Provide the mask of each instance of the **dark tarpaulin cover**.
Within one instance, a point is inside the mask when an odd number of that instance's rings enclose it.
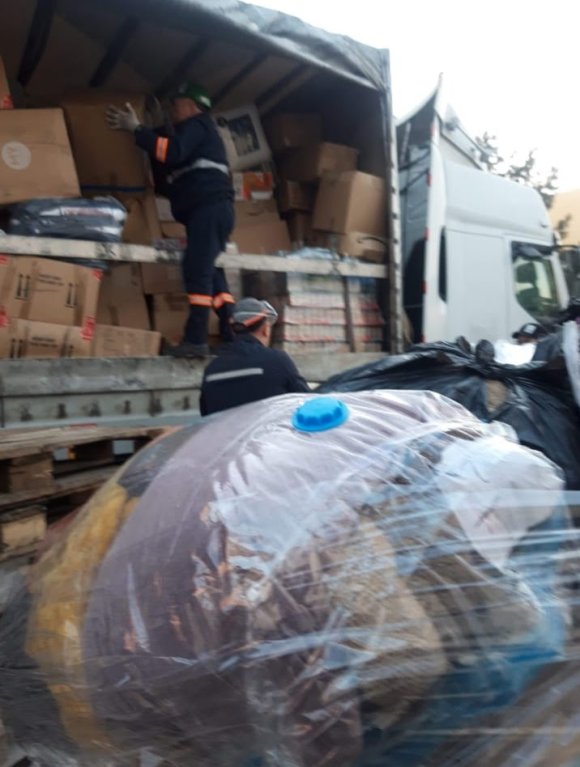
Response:
[[[234,0],[99,0],[99,7],[117,10],[124,15],[134,14],[142,20],[191,31],[195,35],[214,37],[250,47],[262,47],[280,55],[287,56],[326,70],[382,92],[388,80],[388,53],[357,42],[344,36],[337,35],[309,25],[295,17]]]
[[[319,387],[318,392],[353,392],[382,389],[409,390],[430,390],[447,396],[461,404],[485,422],[499,421],[508,424],[514,428],[522,444],[542,452],[564,470],[568,490],[580,490],[580,412],[575,403],[564,358],[561,352],[547,360],[533,362],[523,366],[504,365],[494,361],[491,345],[484,342],[473,352],[467,343],[441,343],[416,345],[407,354],[388,357],[334,376]],[[498,382],[503,385],[499,398],[490,389],[491,382]]]

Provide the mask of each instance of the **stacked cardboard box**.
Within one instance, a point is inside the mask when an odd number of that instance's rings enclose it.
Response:
[[[100,270],[42,258],[0,256],[0,357],[38,357],[89,356],[96,323],[96,314],[101,278]]]
[[[32,358],[123,356],[150,356],[159,353],[160,334],[150,332],[148,313],[141,287],[139,268],[132,265],[116,265],[104,278],[100,270],[54,260],[22,256],[0,256],[0,358],[27,357]]]
[[[231,239],[239,253],[256,254],[275,254],[279,252],[288,252],[291,248],[287,225],[279,216],[275,200],[271,199],[260,201],[241,201],[235,203],[236,223]]]
[[[245,287],[247,293],[271,301],[279,313],[279,320],[274,329],[273,338],[274,346],[290,353],[329,351],[346,352],[351,350],[351,339],[359,351],[381,351],[384,322],[375,298],[376,285],[374,280],[349,279],[349,292],[350,314],[352,321],[352,339],[348,328],[346,300],[342,279],[338,277],[318,275],[292,274],[275,274],[262,272],[248,275]]]
[[[24,110],[6,109],[0,111],[0,205],[8,205],[36,198],[57,197],[78,197],[80,193],[77,175],[62,111],[58,109],[37,109]]]
[[[328,173],[323,176],[317,195],[313,217],[314,243],[319,246],[330,248],[344,255],[366,258],[375,261],[384,262],[386,247],[386,185],[384,179],[357,171],[335,173]]]

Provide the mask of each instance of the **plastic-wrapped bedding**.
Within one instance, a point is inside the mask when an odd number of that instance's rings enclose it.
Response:
[[[454,765],[555,767],[579,755],[577,672],[572,614],[577,546],[562,499],[562,472],[541,454],[519,446],[510,427],[484,424],[459,405],[435,393],[382,391],[327,397],[290,395],[245,406],[159,439],[136,456],[97,493],[39,561],[0,622],[0,699],[3,724],[23,749],[50,767],[69,764],[126,765],[143,751],[176,767],[409,767]]]

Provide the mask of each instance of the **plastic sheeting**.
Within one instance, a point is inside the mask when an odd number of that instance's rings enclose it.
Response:
[[[541,451],[564,470],[568,489],[580,490],[580,417],[560,340],[553,346],[545,360],[517,366],[498,363],[494,359],[494,348],[487,342],[482,342],[474,352],[467,342],[456,343],[437,343],[414,346],[407,354],[389,357],[339,374],[331,378],[318,389],[319,393],[348,392],[382,389],[435,391],[460,403],[484,422],[504,422],[514,428],[522,444]]]
[[[340,395],[342,425],[328,429],[338,410],[318,404],[318,432],[300,432],[292,423],[312,428],[312,417],[295,418],[296,410],[313,395],[288,395],[236,409],[162,438],[143,450],[97,493],[40,560],[0,621],[0,701],[3,723],[22,748],[45,765],[132,765],[138,753],[177,767],[405,767],[463,765],[556,767],[580,754],[573,617],[577,540],[562,502],[562,472],[539,453],[520,447],[509,427],[483,424],[460,406],[436,394],[421,392],[367,392]]]
[[[10,217],[9,234],[15,235],[87,240],[103,242],[120,242],[127,213],[125,207],[113,197],[91,199],[70,199],[58,198],[34,200],[13,206]]]

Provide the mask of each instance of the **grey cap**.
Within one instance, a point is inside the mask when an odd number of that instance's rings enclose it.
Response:
[[[250,297],[242,299],[235,304],[232,316],[232,321],[234,325],[242,325],[249,328],[263,319],[267,319],[274,323],[278,319],[278,315],[275,309],[267,301],[263,301]]]
[[[516,331],[512,334],[512,338],[518,338],[519,336],[523,336],[530,337],[536,339],[546,335],[545,331],[539,324],[535,323],[525,323],[520,329]]]

